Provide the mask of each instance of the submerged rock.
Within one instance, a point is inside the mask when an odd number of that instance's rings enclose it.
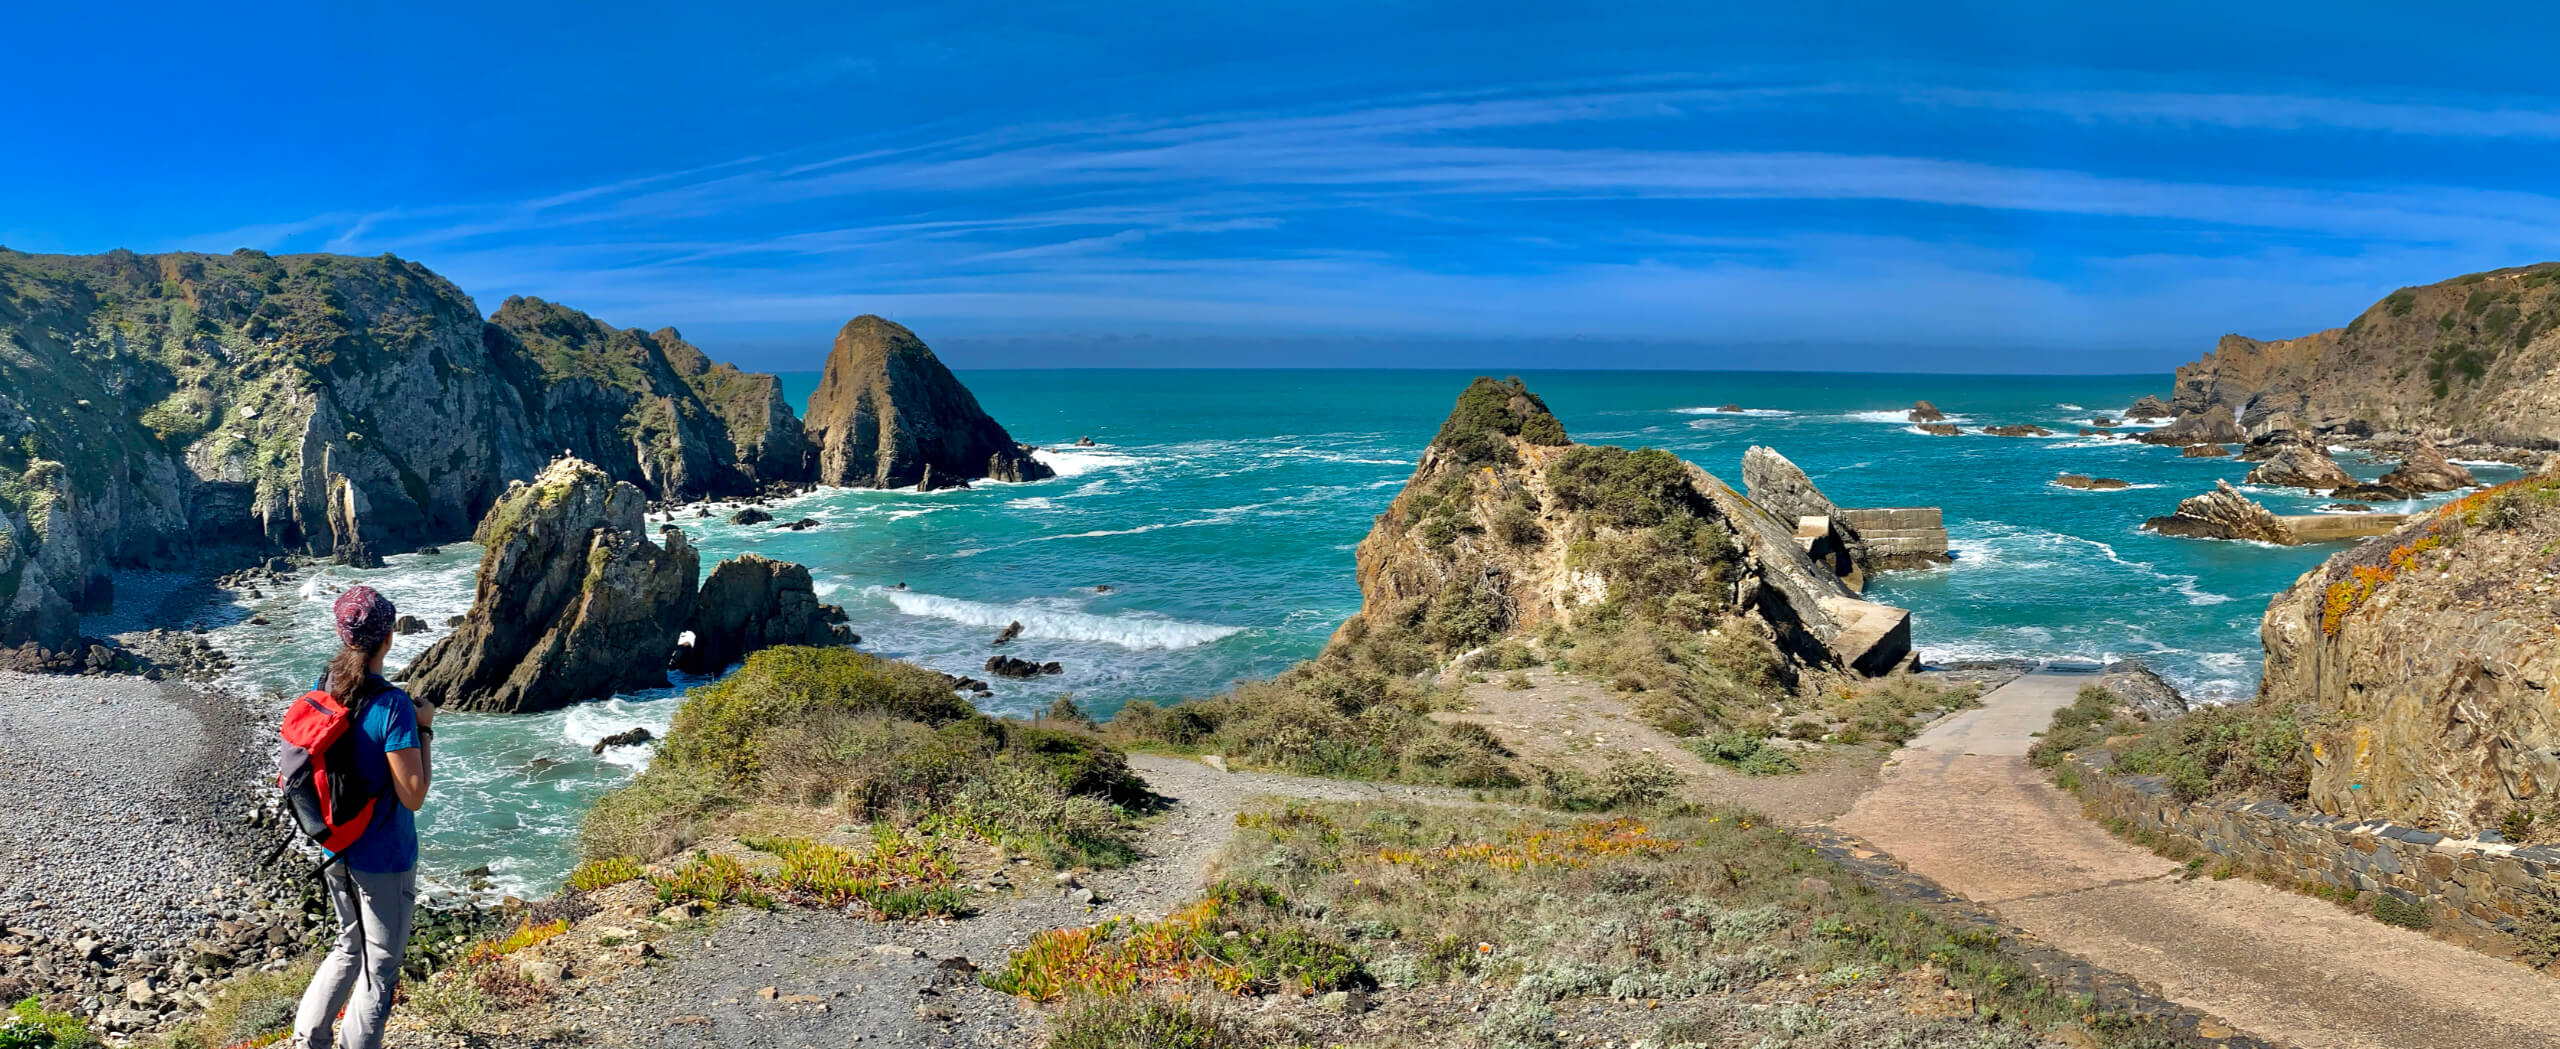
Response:
[[[486,550],[477,578],[474,603],[463,623],[428,649],[401,675],[413,696],[460,710],[511,713],[541,711],[624,691],[665,686],[667,657],[694,608],[700,559],[679,528],[664,526],[655,544],[644,533],[645,495],[582,460],[564,458],[551,464],[531,483],[512,486],[483,519],[474,537]]]
[[[2169,536],[2234,540],[2251,540],[2294,546],[2296,538],[2274,514],[2236,490],[2226,481],[2217,480],[2214,491],[2182,500],[2172,515],[2150,518],[2141,525],[2143,529]]]
[[[718,563],[701,589],[687,628],[693,636],[692,643],[679,649],[675,660],[679,669],[696,674],[716,673],[762,648],[783,645],[824,646],[850,644],[855,639],[848,628],[836,624],[845,618],[841,609],[818,601],[808,568],[750,553]]]
[[[2187,446],[2180,451],[2183,458],[2212,458],[2229,457],[2232,453],[2231,448],[2218,444],[2197,444]]]
[[[1062,674],[1063,668],[1059,662],[1053,661],[1043,663],[1004,655],[996,655],[989,658],[984,665],[984,671],[1000,676],[1015,678],[1029,678],[1046,675]]]
[[[2404,457],[2400,465],[2379,480],[2381,486],[2414,494],[2449,491],[2476,486],[2479,482],[2467,469],[2448,460],[2432,441],[2422,436]]]
[[[2059,486],[2073,489],[2098,491],[2126,489],[2130,487],[2129,483],[2121,479],[2065,473],[2057,477],[2054,483]]]
[[[1936,423],[1919,424],[1918,429],[1925,434],[1937,436],[1959,436],[1962,432],[1959,427],[1950,424]]]
[[[592,747],[591,754],[601,755],[609,748],[647,744],[655,738],[652,732],[644,726],[638,726],[624,731],[606,736]]]
[[[769,512],[755,507],[747,507],[732,514],[727,520],[731,525],[749,526],[771,522],[774,518]]]
[[[1002,646],[1019,637],[1025,629],[1024,625],[1018,621],[1012,621],[990,643],[994,646]]]
[[[1983,427],[1982,432],[1989,435],[2008,437],[2037,437],[2052,436],[2052,431],[2034,424],[2014,424]]]
[[[878,316],[865,315],[848,322],[839,332],[817,391],[812,395],[806,427],[817,447],[817,481],[826,484],[855,487],[900,488],[933,482],[936,487],[981,478],[1020,482],[1044,479],[1054,475],[983,411],[973,396],[911,331]]]

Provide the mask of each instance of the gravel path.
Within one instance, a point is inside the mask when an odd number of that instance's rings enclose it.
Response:
[[[129,677],[61,677],[0,672],[0,928],[0,999],[35,990],[75,1000],[90,1015],[121,1013],[110,1026],[146,1027],[187,992],[201,942],[243,961],[268,959],[268,925],[301,931],[299,902],[270,908],[264,898],[275,889],[252,869],[282,833],[264,822],[251,822],[265,798],[256,784],[267,764],[256,745],[262,729],[241,701],[226,693]],[[154,992],[134,1001],[127,985],[146,978],[156,981]]]
[[[2560,1046],[2560,985],[2525,968],[2248,880],[2177,879],[2178,865],[2109,835],[2024,760],[2027,746],[2090,677],[2039,672],[1989,694],[1983,707],[1942,721],[1898,752],[1879,786],[1833,825],[1898,857],[1908,868],[1992,909],[2036,937],[2098,965],[2157,985],[2168,998],[2217,1014],[2258,1037],[2315,1049],[2406,1049],[2419,1046],[2542,1049]]]
[[[687,1047],[915,1046],[1018,1046],[1032,1043],[1040,1021],[1026,1006],[976,983],[975,968],[996,966],[1041,930],[1088,924],[1116,915],[1156,917],[1195,897],[1211,860],[1231,835],[1235,814],[1255,797],[1278,796],[1333,800],[1387,799],[1464,802],[1457,792],[1244,772],[1225,774],[1194,760],[1139,754],[1130,763],[1175,804],[1155,819],[1146,838],[1158,851],[1130,867],[1084,875],[1071,888],[1023,865],[1008,874],[1011,889],[978,896],[979,914],[963,921],[873,924],[805,910],[734,911],[708,926],[661,942],[669,961],[603,985],[575,988],[559,1002],[553,1015],[564,1027],[603,1044]],[[1099,896],[1090,906],[1069,895],[1079,887]]]

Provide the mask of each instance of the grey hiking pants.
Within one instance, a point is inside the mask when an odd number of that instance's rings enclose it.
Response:
[[[385,1029],[411,930],[417,894],[415,870],[389,874],[353,872],[340,863],[325,875],[340,928],[333,948],[319,966],[296,1011],[292,1044],[317,1049],[378,1049],[383,1045]],[[342,1029],[337,1018],[341,1009],[345,1010]]]

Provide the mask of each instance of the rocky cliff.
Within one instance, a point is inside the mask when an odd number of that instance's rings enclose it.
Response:
[[[1543,402],[1516,381],[1477,380],[1469,386],[1404,487],[1357,549],[1362,609],[1337,630],[1332,647],[1417,647],[1436,654],[1422,663],[1439,663],[1500,639],[1532,636],[1551,623],[1568,628],[1595,617],[1633,617],[1699,632],[1734,625],[1766,637],[1800,665],[1880,675],[1906,662],[1910,649],[1907,613],[1857,599],[1831,571],[1815,566],[1793,540],[1794,521],[1780,521],[1710,474],[1663,451],[1574,444]]]
[[[581,460],[563,457],[530,482],[513,485],[478,526],[474,539],[486,549],[476,579],[475,602],[461,624],[422,654],[400,677],[414,696],[465,710],[512,713],[545,710],[628,690],[666,686],[667,661],[696,606],[699,557],[678,528],[666,526],[654,544],[644,532],[646,499],[638,489]]]
[[[53,256],[0,251],[0,536],[0,644],[61,644],[76,627],[76,612],[103,609],[115,566],[184,564],[205,543],[235,543],[355,559],[465,532],[515,482],[567,447],[597,456],[615,476],[664,497],[737,489],[742,463],[753,462],[755,481],[791,480],[806,455],[767,377],[730,376],[672,334],[616,333],[581,315],[530,299],[511,302],[500,324],[485,323],[470,297],[422,266],[392,257],[144,254]]]
[[[843,623],[847,617],[841,608],[819,602],[807,567],[750,553],[717,564],[703,584],[688,627],[693,642],[677,651],[677,665],[690,674],[718,673],[758,649],[782,645],[825,646],[851,644],[857,639]]]
[[[838,333],[817,391],[812,396],[806,427],[816,451],[818,483],[856,487],[946,487],[982,478],[1010,481],[1040,480],[1053,474],[983,411],[973,396],[912,331],[882,318],[866,314],[847,323]]]
[[[2474,274],[2431,285],[2395,290],[2345,327],[2272,342],[2226,335],[2210,355],[2178,369],[2173,403],[2183,414],[2225,408],[2254,433],[2271,417],[2283,412],[2322,432],[2407,431],[2533,448],[2560,447],[2560,262]]]
[[[2261,626],[2266,657],[2261,699],[2300,713],[2312,770],[2309,802],[2325,813],[2353,817],[2385,817],[2456,835],[2494,827],[2510,812],[2550,813],[2560,777],[2560,557],[2560,479],[2545,475],[2469,495],[2394,534],[2338,555],[2305,575],[2271,603]]]

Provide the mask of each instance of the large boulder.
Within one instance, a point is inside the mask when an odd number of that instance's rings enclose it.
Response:
[[[2404,457],[2400,465],[2379,480],[2381,486],[2399,491],[2417,494],[2456,490],[2476,486],[2479,482],[2470,471],[2446,458],[2432,441],[2422,436]]]
[[[1928,423],[1941,422],[1946,418],[1945,414],[1930,401],[1920,399],[1907,414],[1906,420],[1913,423]]]
[[[2245,483],[2287,487],[2297,487],[2324,492],[2353,485],[2356,480],[2340,467],[2324,448],[2313,442],[2276,443],[2272,456],[2253,469],[2245,478]]]
[[[851,644],[854,640],[841,609],[818,601],[808,568],[750,553],[718,563],[702,586],[688,629],[693,636],[692,643],[678,649],[676,666],[691,674],[717,673],[762,648],[784,645],[819,646]]]
[[[2244,444],[2248,439],[2226,405],[2215,404],[2201,411],[2184,413],[2173,423],[2138,435],[2137,439],[2146,443],[2184,447],[2203,444],[2224,445]]]
[[[2226,481],[2216,480],[2216,490],[2182,500],[2172,515],[2150,518],[2140,527],[2167,536],[2232,540],[2250,540],[2293,546],[2298,541],[2279,518],[2235,489]]]
[[[817,450],[817,482],[837,486],[883,488],[956,486],[974,478],[1031,482],[1054,474],[983,411],[972,395],[922,341],[906,328],[877,316],[865,315],[848,322],[838,334],[818,388],[811,398],[806,428]]]
[[[646,496],[582,460],[563,457],[529,483],[512,486],[483,519],[474,537],[485,548],[473,605],[462,623],[413,662],[401,677],[413,696],[463,710],[514,713],[546,710],[631,690],[666,686],[666,663],[696,606],[699,557],[678,528],[665,525],[656,544],[644,534]]]
[[[2388,536],[2335,555],[2271,601],[2261,626],[2266,659],[2261,698],[2293,712],[2308,737],[2309,807],[2347,818],[2388,818],[2456,836],[2494,827],[2510,811],[2546,812],[2560,792],[2560,706],[2552,702],[2552,683],[2560,680],[2560,641],[2553,637],[2550,587],[2537,584],[2560,533],[2560,478],[2537,477],[2464,498]]]
[[[2177,414],[2173,408],[2156,396],[2146,394],[2127,409],[2125,416],[2129,421],[2144,422],[2175,418]]]

